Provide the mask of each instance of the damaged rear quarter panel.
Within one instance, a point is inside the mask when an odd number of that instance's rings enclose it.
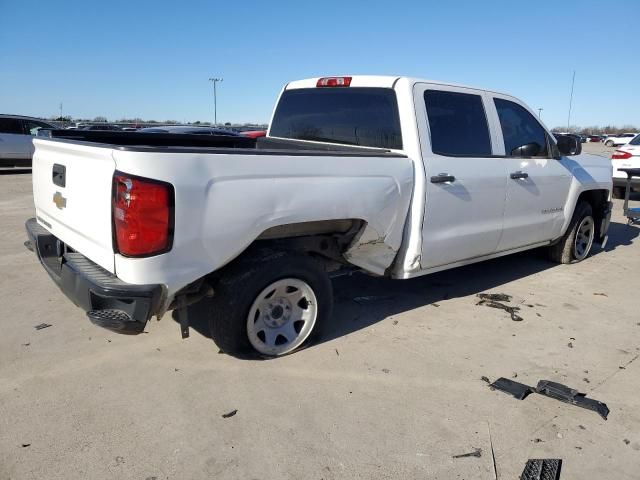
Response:
[[[413,164],[409,158],[402,156],[372,156],[306,155],[225,153],[115,152],[119,170],[172,183],[175,189],[175,231],[173,248],[168,254],[142,259],[129,259],[118,256],[116,268],[120,278],[131,283],[145,283],[162,281],[168,286],[169,296],[192,281],[220,268],[242,253],[263,231],[276,226],[301,222],[344,219],[363,219],[367,225],[359,239],[362,245],[352,245],[349,261],[373,273],[381,274],[391,263],[400,246],[413,186]]]

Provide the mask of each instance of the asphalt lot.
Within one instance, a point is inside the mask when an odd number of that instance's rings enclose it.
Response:
[[[32,215],[31,174],[0,174],[0,292],[0,479],[201,479],[338,479],[427,478],[494,479],[493,456],[499,479],[516,479],[528,458],[563,458],[562,480],[582,478],[637,479],[640,460],[640,322],[636,292],[640,275],[640,227],[627,226],[617,199],[608,247],[578,265],[560,266],[548,262],[534,251],[408,281],[390,281],[355,275],[334,280],[337,302],[329,333],[320,344],[284,358],[268,361],[239,360],[219,353],[209,338],[193,329],[190,339],[181,341],[177,324],[169,317],[148,323],[147,333],[135,337],[121,336],[96,327],[55,288],[33,254],[24,248],[23,222]],[[494,380],[502,375],[534,386],[540,378],[562,382],[608,404],[611,412],[606,422],[595,413],[534,394],[522,401],[488,388],[481,376]],[[524,320],[516,323],[503,311],[476,305],[476,293],[497,292],[512,295]],[[481,448],[481,457],[451,458]],[[33,327],[45,321],[53,326],[39,331]],[[235,417],[221,417],[236,409]]]

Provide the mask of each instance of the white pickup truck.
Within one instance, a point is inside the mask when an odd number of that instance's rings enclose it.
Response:
[[[36,217],[27,221],[28,243],[58,286],[96,324],[125,333],[140,333],[149,319],[176,308],[184,337],[188,334],[188,305],[206,297],[212,339],[228,354],[256,351],[263,356],[285,355],[311,340],[332,313],[332,290],[329,273],[347,265],[378,276],[406,279],[538,247],[547,247],[551,259],[565,264],[582,261],[595,243],[605,242],[611,212],[612,166],[608,158],[580,154],[580,144],[570,137],[554,138],[530,110],[516,98],[491,91],[404,77],[357,76],[315,78],[288,83],[281,92],[265,138],[255,139],[118,132],[62,131],[34,140],[33,187]]]

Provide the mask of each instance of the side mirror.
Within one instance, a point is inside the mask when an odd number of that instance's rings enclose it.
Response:
[[[581,153],[582,147],[581,143],[575,137],[562,135],[558,135],[556,138],[557,142],[557,146],[559,151],[561,155],[565,156],[578,155]]]
[[[538,155],[543,148],[536,142],[532,142],[515,148],[511,152],[511,156],[524,157],[534,157]]]

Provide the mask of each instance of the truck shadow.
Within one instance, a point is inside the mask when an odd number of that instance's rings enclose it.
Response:
[[[385,278],[378,278],[359,273],[337,277],[332,280],[334,292],[334,310],[331,318],[324,327],[321,337],[317,343],[323,343],[371,326],[385,319],[403,312],[429,305],[437,308],[440,302],[454,298],[470,296],[483,292],[504,293],[499,289],[505,284],[546,270],[559,265],[547,260],[542,249],[520,253],[428,275],[409,280],[393,280]],[[618,248],[631,245],[640,232],[640,228],[612,221],[609,231],[609,240],[605,250],[596,247],[593,255],[598,256]],[[205,337],[211,337],[208,324],[208,304],[205,300],[189,307],[190,327]],[[177,323],[177,315],[174,310],[172,317]]]
[[[30,167],[28,168],[17,167],[15,168],[0,168],[0,176],[7,175],[29,174],[32,173],[32,169]]]

